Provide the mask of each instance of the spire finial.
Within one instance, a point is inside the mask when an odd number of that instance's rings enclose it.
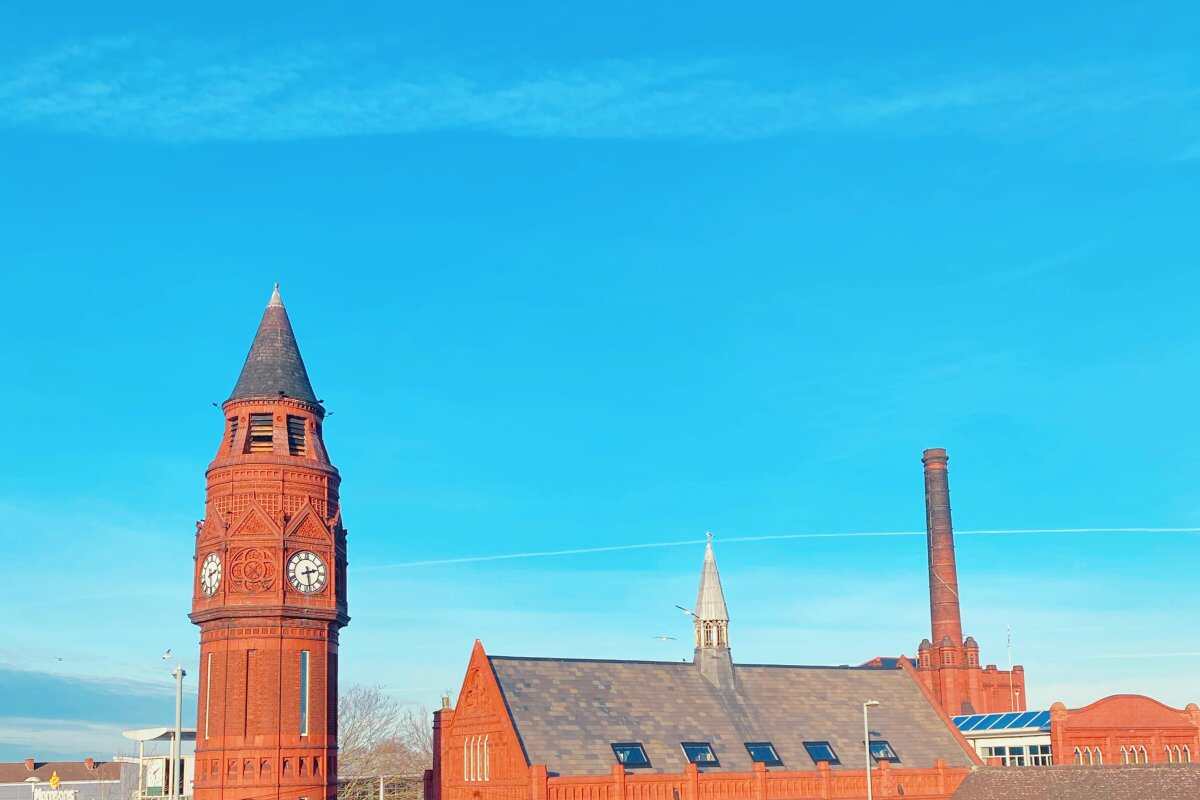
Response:
[[[713,534],[711,531],[707,531],[706,534],[706,543],[710,545],[713,539]]]
[[[277,281],[274,285],[273,290],[267,307],[283,307],[283,305],[279,288],[279,284]]]

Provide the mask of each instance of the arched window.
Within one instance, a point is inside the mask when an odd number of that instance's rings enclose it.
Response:
[[[470,781],[470,739],[469,737],[464,740],[463,751],[463,777],[464,781]]]
[[[1147,750],[1144,746],[1140,746],[1139,748],[1140,764],[1147,764],[1149,763]]]
[[[1128,750],[1123,744],[1120,749],[1122,764],[1130,764],[1130,754]]]
[[[483,739],[482,748],[482,781],[488,781],[490,777],[489,772],[489,736],[485,735]]]
[[[1182,763],[1191,763],[1192,759],[1191,758],[1190,748],[1188,745],[1184,745],[1182,749]]]
[[[1096,747],[1092,749],[1093,757],[1093,763],[1096,765],[1103,765],[1103,755],[1100,748]]]
[[[1079,747],[1074,747],[1074,763],[1077,765],[1084,765],[1083,755]]]

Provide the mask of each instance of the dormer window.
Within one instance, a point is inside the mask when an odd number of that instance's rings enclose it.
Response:
[[[681,746],[688,761],[699,766],[719,766],[719,762],[709,742],[681,742]]]
[[[248,453],[269,453],[273,451],[273,414],[268,413],[264,414],[250,414],[247,448]]]
[[[619,764],[627,768],[649,768],[651,764],[641,743],[612,743],[611,746]]]

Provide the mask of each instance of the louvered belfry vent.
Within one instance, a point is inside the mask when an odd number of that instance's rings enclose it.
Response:
[[[232,417],[228,419],[229,429],[228,448],[232,450],[235,443],[238,430],[239,421],[239,417]]]
[[[251,414],[249,424],[247,452],[252,453],[273,452],[273,416],[269,413],[265,414]]]
[[[289,453],[294,456],[307,456],[306,444],[305,423],[304,418],[290,415],[287,418],[287,426]]]

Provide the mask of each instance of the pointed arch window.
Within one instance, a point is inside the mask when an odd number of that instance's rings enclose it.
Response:
[[[1190,750],[1190,748],[1188,745],[1184,745],[1182,749],[1182,763],[1191,763],[1192,761]]]
[[[1103,765],[1103,756],[1101,751],[1099,747],[1094,747],[1092,750],[1092,756],[1093,758],[1092,763],[1095,765]]]
[[[1082,752],[1079,747],[1075,747],[1073,752],[1074,760],[1075,765],[1083,765],[1084,762]]]
[[[1140,758],[1140,764],[1147,764],[1149,763],[1147,750],[1146,750],[1145,746],[1139,746],[1138,751]]]
[[[1130,764],[1130,754],[1128,750],[1123,744],[1120,749],[1122,764]]]

